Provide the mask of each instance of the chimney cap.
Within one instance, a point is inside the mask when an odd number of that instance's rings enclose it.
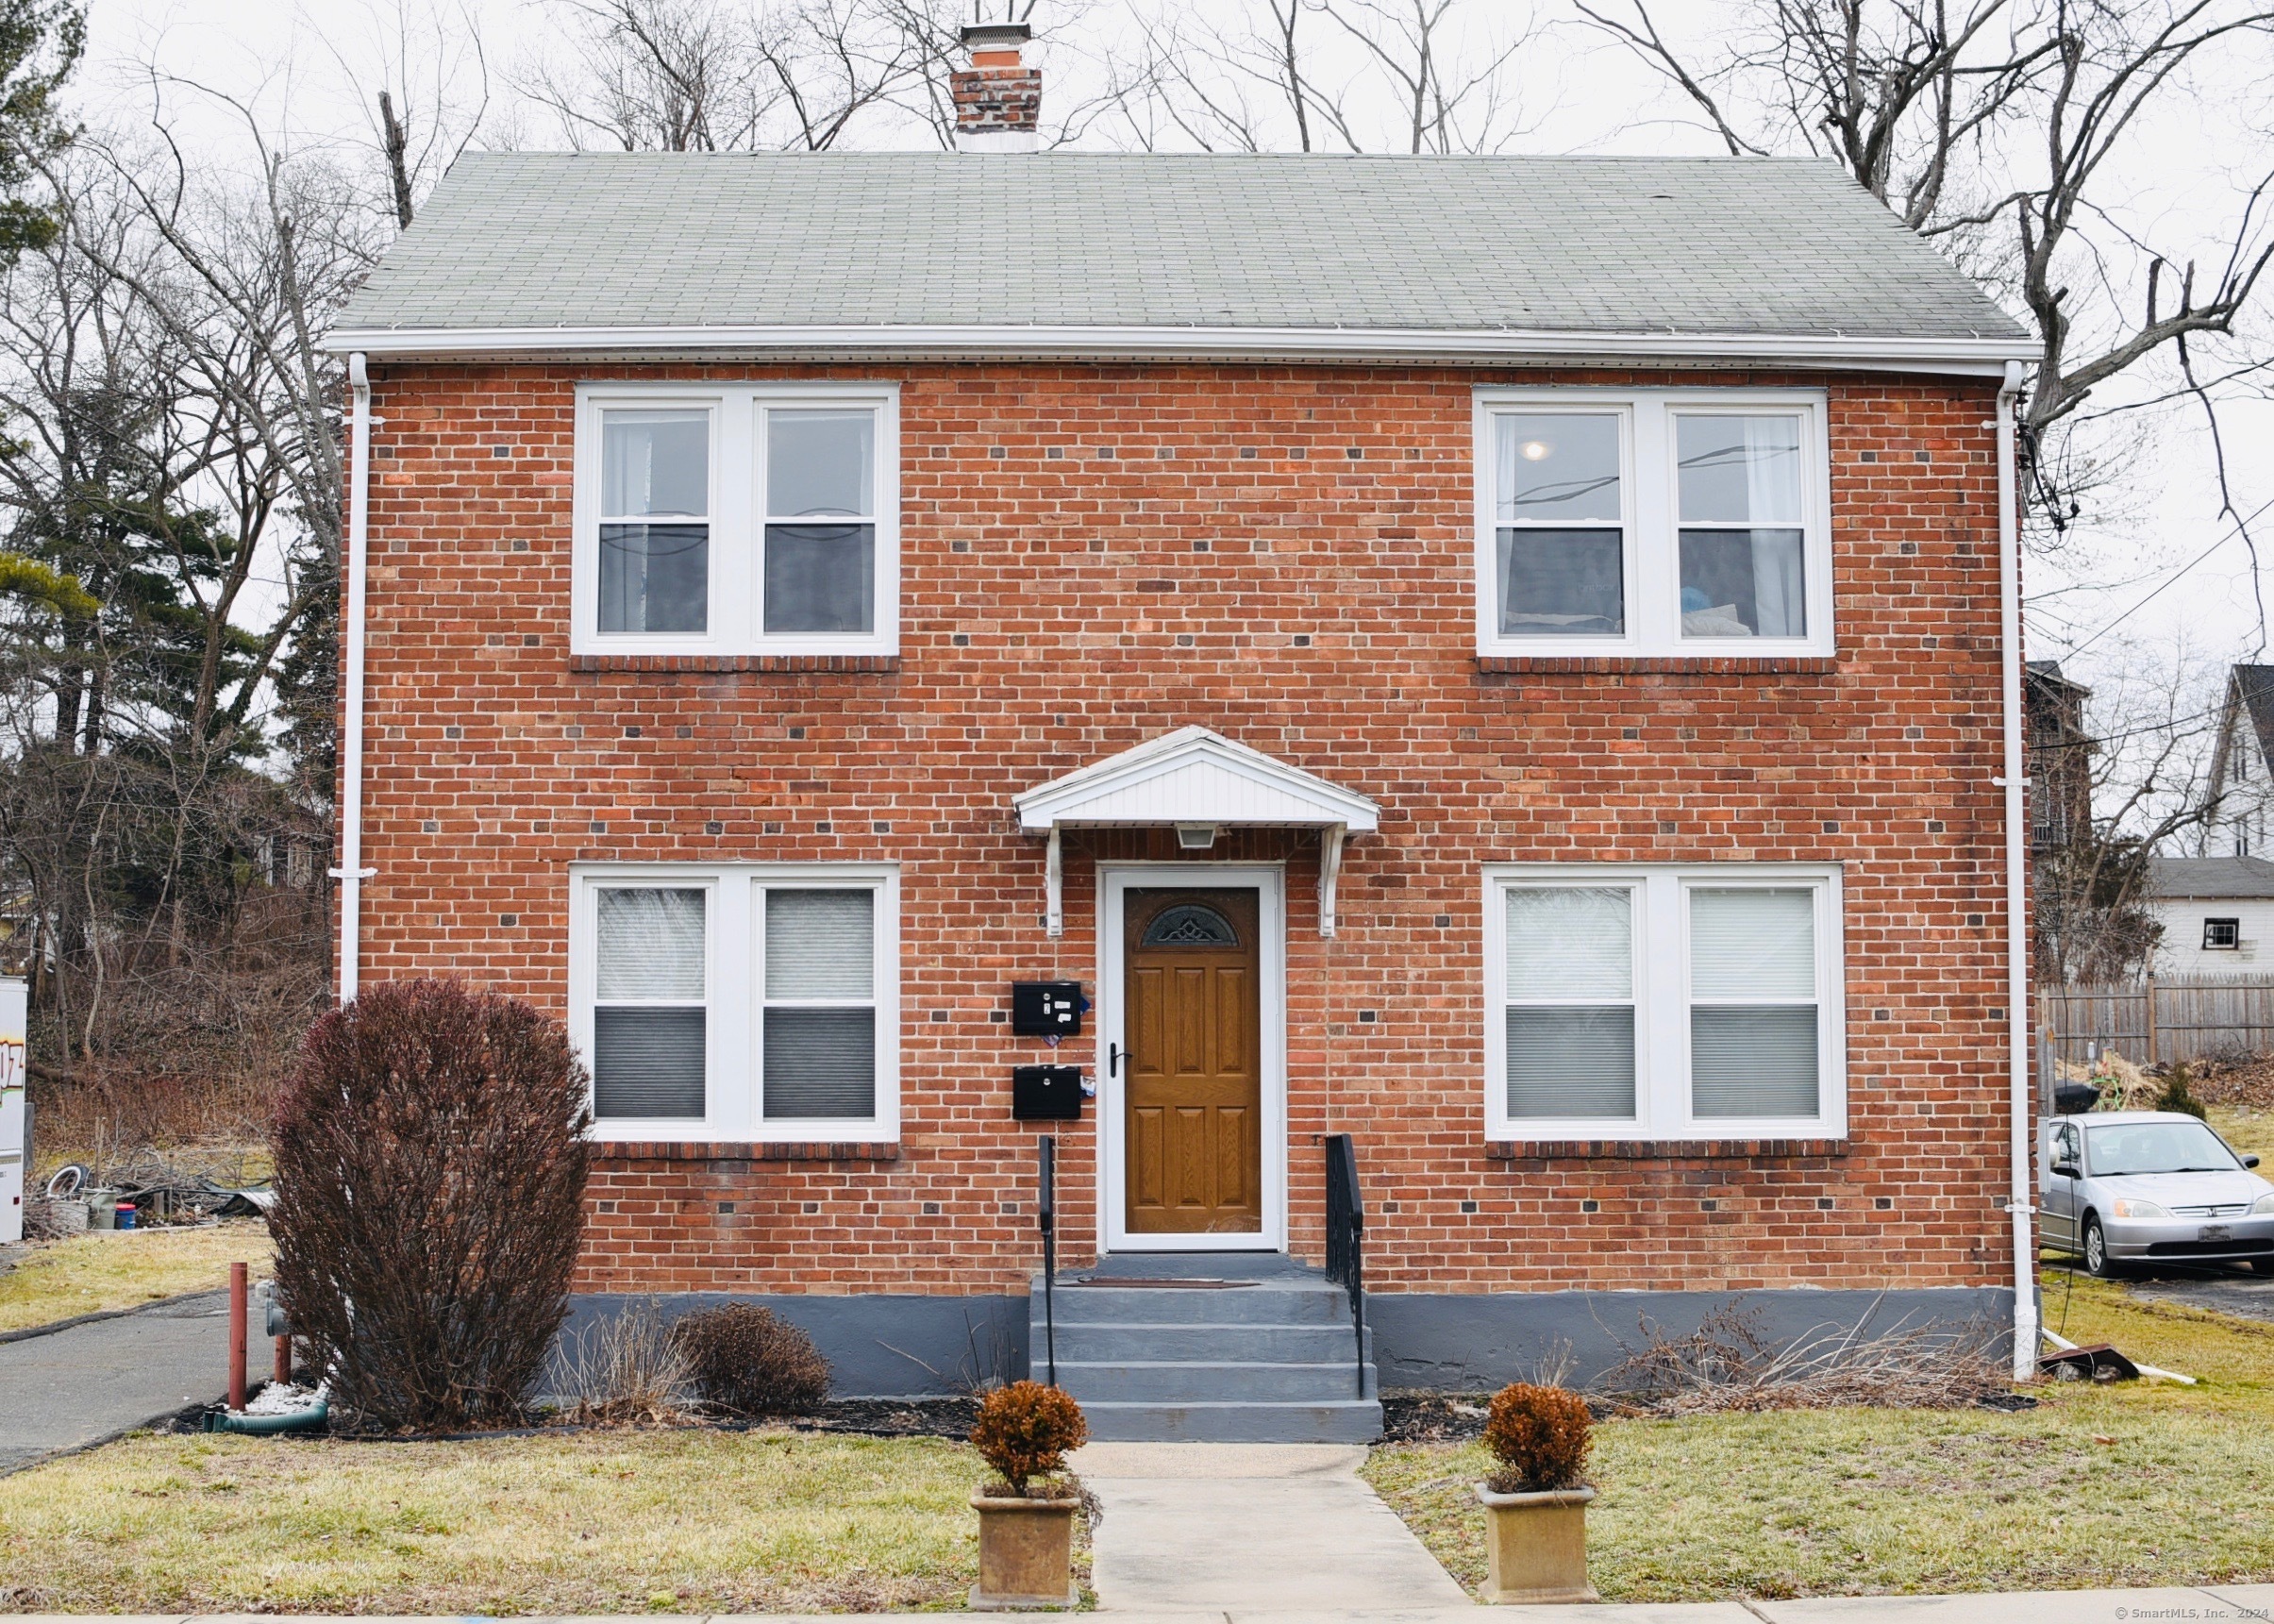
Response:
[[[1025,21],[968,24],[961,28],[960,40],[967,49],[996,49],[1019,46],[1032,38],[1032,26]]]

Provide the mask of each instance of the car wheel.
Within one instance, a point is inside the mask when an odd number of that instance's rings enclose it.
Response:
[[[2110,1259],[2103,1228],[2097,1216],[2088,1216],[2084,1222],[2082,1252],[2086,1271],[2095,1278],[2111,1279],[2116,1272],[2116,1266]]]

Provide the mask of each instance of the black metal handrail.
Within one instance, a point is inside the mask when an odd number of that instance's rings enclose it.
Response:
[[[1043,1241],[1046,1364],[1048,1386],[1058,1386],[1055,1355],[1054,1299],[1055,1256],[1055,1135],[1044,1134],[1038,1138],[1038,1221]]]
[[[1365,1398],[1366,1335],[1364,1311],[1363,1258],[1363,1209],[1352,1138],[1346,1133],[1326,1135],[1327,1278],[1344,1286],[1350,1302],[1356,1348],[1359,1397]]]

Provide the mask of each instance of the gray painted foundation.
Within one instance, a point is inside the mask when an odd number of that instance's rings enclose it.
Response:
[[[666,1323],[695,1310],[734,1302],[762,1305],[806,1331],[833,1367],[832,1396],[840,1398],[966,1396],[989,1379],[1016,1380],[1028,1371],[1028,1299],[1025,1296],[804,1295],[673,1293],[651,1298]],[[556,1351],[555,1376],[544,1384],[559,1391],[559,1361],[580,1334],[588,1334],[600,1321],[646,1298],[625,1294],[580,1294],[571,1298],[571,1312]]]
[[[1885,1291],[1786,1289],[1725,1292],[1575,1291],[1449,1295],[1370,1293],[1365,1303],[1381,1387],[1388,1391],[1482,1392],[1535,1376],[1568,1353],[1572,1382],[1584,1386],[1656,1334],[1685,1336],[1717,1309],[1732,1308],[1771,1346],[1831,1327],[1875,1332],[1929,1326],[1978,1333],[1984,1350],[2005,1351],[2011,1345],[2013,1297],[2011,1289],[1952,1287]],[[1016,1380],[1029,1371],[1029,1299],[1023,1296],[659,1294],[653,1300],[664,1319],[733,1300],[763,1305],[807,1331],[834,1368],[833,1397],[849,1398],[945,1397],[967,1394],[984,1379]],[[577,1295],[562,1337],[567,1344],[640,1298],[620,1293]]]
[[[1774,1289],[1726,1292],[1594,1291],[1452,1295],[1368,1294],[1366,1308],[1383,1388],[1391,1390],[1481,1393],[1554,1369],[1568,1359],[1571,1383],[1583,1388],[1653,1337],[1686,1336],[1718,1309],[1742,1314],[1752,1332],[1772,1348],[1832,1327],[1869,1334],[1926,1328],[1978,1335],[1982,1348],[2002,1353],[2012,1347],[2013,1293],[2010,1289],[1959,1287],[1880,1291]]]

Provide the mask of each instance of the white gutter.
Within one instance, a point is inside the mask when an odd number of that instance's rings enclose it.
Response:
[[[2003,773],[2008,959],[2011,1188],[2008,1208],[2013,1226],[2015,1285],[2013,1373],[2017,1381],[2036,1375],[2039,1334],[2031,1163],[2034,1116],[2029,1031],[2029,975],[2023,713],[2024,685],[2015,407],[2024,376],[2020,361],[2009,360],[1996,402],[2003,703]]]
[[[342,825],[341,865],[328,872],[340,881],[339,998],[343,1005],[354,1001],[359,988],[360,884],[376,871],[362,864],[362,765],[364,725],[364,688],[371,428],[371,392],[364,353],[355,352],[347,357],[352,399],[346,571],[344,706],[343,740],[341,764]]]
[[[1671,332],[1601,333],[1524,330],[1270,327],[881,325],[343,328],[326,336],[326,348],[387,359],[597,355],[627,357],[729,353],[783,359],[932,356],[952,359],[1247,359],[1266,360],[1614,361],[1729,362],[1878,368],[2000,377],[2004,364],[2034,352],[2020,339],[1742,335]]]

